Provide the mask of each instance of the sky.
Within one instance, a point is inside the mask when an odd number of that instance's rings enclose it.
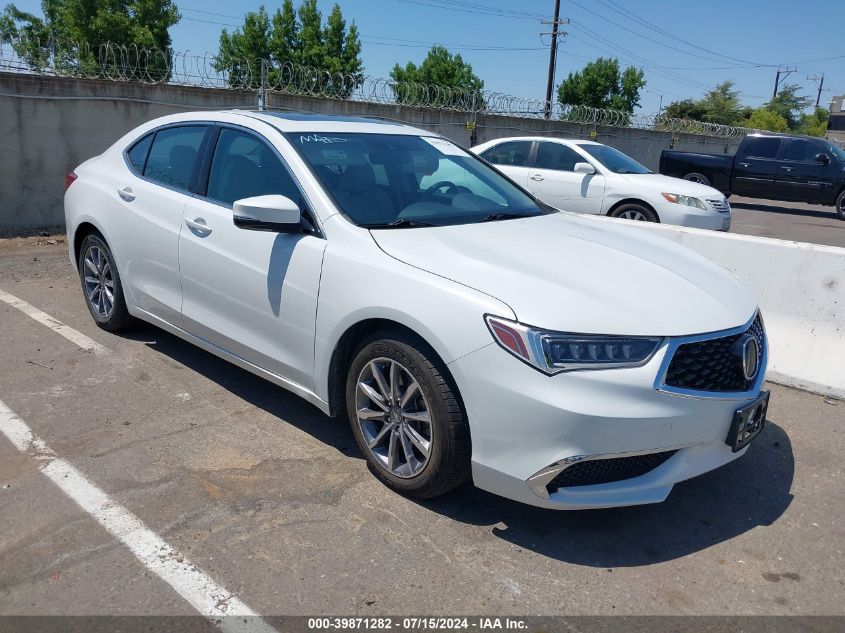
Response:
[[[556,76],[558,82],[597,56],[616,56],[623,66],[634,65],[644,69],[646,82],[639,111],[650,114],[674,100],[701,97],[706,90],[727,79],[734,81],[744,104],[757,107],[771,98],[778,65],[797,70],[784,80],[796,84],[815,101],[819,84],[809,77],[825,75],[820,105],[827,106],[833,95],[845,94],[845,49],[841,35],[845,24],[845,3],[840,0],[815,0],[807,5],[793,0],[713,0],[694,2],[687,0],[561,0],[560,17],[570,19],[559,45]],[[523,97],[544,98],[549,58],[550,25],[540,23],[553,17],[555,0],[380,0],[337,0],[346,19],[355,22],[361,34],[365,74],[385,78],[395,63],[420,62],[434,42],[460,53],[484,81],[486,89]],[[240,26],[243,14],[264,4],[272,14],[282,1],[176,0],[183,19],[170,30],[174,49],[216,53],[220,30]],[[18,8],[40,13],[38,0],[16,0]],[[318,0],[325,19],[335,0]]]

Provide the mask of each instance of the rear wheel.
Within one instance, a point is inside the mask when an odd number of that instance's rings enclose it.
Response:
[[[625,203],[614,209],[609,215],[613,217],[639,221],[655,222],[659,221],[653,210],[642,204],[638,203]]]
[[[356,441],[376,476],[390,488],[402,494],[420,498],[430,498],[443,494],[469,480],[470,448],[469,428],[455,392],[439,368],[440,364],[431,351],[409,337],[386,333],[371,339],[360,347],[348,372],[346,391],[347,411]]]
[[[712,186],[711,185],[710,179],[706,176],[700,173],[694,172],[684,175],[683,179],[688,181],[697,183],[708,186]]]
[[[837,214],[840,219],[845,220],[845,188],[839,194],[836,200],[835,206]]]
[[[97,233],[91,233],[85,237],[80,247],[78,265],[81,285],[88,310],[98,326],[109,331],[117,331],[127,326],[131,321],[125,302],[119,275],[113,256],[107,244]]]

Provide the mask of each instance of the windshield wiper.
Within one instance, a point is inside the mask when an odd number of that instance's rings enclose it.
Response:
[[[482,218],[479,222],[486,222],[502,220],[511,219],[523,218],[528,217],[532,217],[531,214],[505,213],[493,213]]]
[[[404,228],[434,227],[440,225],[428,222],[418,220],[406,219],[401,219],[380,224],[368,224],[363,226],[368,229],[381,229]]]

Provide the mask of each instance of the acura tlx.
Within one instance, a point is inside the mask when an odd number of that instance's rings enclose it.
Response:
[[[328,415],[347,417],[361,451],[376,476],[393,490],[415,497],[435,497],[471,480],[477,487],[533,505],[569,510],[660,502],[676,483],[723,465],[742,455],[764,426],[769,393],[762,391],[768,347],[755,296],[728,271],[680,246],[627,225],[589,219],[546,206],[479,157],[430,132],[380,120],[264,112],[228,111],[171,115],[141,125],[67,175],[65,205],[70,258],[77,269],[86,305],[98,326],[114,332],[141,318],[303,397]]]

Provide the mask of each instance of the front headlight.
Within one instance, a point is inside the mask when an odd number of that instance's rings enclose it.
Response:
[[[492,335],[501,347],[521,360],[550,375],[566,371],[606,369],[641,366],[649,361],[664,340],[659,337],[636,337],[552,332],[531,327],[503,318],[487,315],[485,319]]]
[[[660,194],[669,202],[697,208],[704,210],[708,210],[703,202],[703,201],[695,197],[677,194],[667,193]]]

